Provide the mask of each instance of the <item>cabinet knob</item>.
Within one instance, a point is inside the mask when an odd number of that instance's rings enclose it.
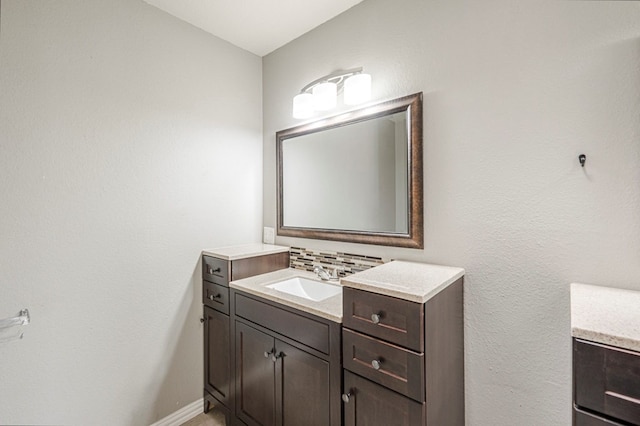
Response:
[[[379,324],[382,314],[380,311],[379,313],[375,313],[371,315],[371,319],[374,324]]]
[[[343,394],[341,396],[343,402],[345,403],[349,403],[352,395],[352,393],[350,392]]]
[[[373,360],[371,363],[372,367],[376,370],[379,370],[381,366],[382,361],[380,360]]]
[[[276,350],[272,349],[268,352],[266,350],[263,354],[265,358],[270,358],[270,357],[275,351]]]
[[[281,352],[278,354],[274,353],[276,352],[274,351],[271,356],[271,359],[274,363],[277,362],[278,359],[283,357],[285,355]]]

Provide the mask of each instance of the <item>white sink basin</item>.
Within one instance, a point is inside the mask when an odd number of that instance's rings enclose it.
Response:
[[[271,288],[281,292],[304,298],[313,301],[321,301],[341,293],[342,291],[342,286],[331,284],[324,282],[316,281],[300,277],[294,277],[286,280],[271,284],[266,286],[267,288]]]

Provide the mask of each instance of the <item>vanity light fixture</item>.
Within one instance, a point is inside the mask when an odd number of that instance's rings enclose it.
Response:
[[[310,83],[303,88],[299,94],[294,97],[293,102],[293,118],[302,119],[310,118],[317,111],[328,111],[336,106],[338,93],[342,88],[344,100],[343,101],[345,105],[355,105],[363,103],[367,101],[371,98],[371,76],[363,72],[362,67],[343,71],[339,71],[320,78]]]

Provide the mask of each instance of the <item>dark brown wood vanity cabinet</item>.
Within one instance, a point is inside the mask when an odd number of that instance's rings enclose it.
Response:
[[[335,426],[341,425],[341,405],[340,324],[232,289],[231,293],[235,348],[233,359],[235,374],[235,423],[251,426]]]
[[[580,339],[573,338],[573,385],[574,405],[573,426],[640,425],[640,353]]]
[[[233,398],[232,341],[230,311],[230,296],[229,281],[245,278],[251,276],[289,267],[289,252],[279,253],[245,258],[236,260],[230,260],[204,255],[202,259],[203,272],[203,303],[204,343],[204,411],[208,412],[213,406],[225,413],[228,422],[233,409]]]
[[[465,422],[464,385],[463,314],[463,279],[462,277],[422,304],[351,288],[343,288],[343,316],[344,424],[348,426],[415,426],[419,425],[438,426],[463,426]]]

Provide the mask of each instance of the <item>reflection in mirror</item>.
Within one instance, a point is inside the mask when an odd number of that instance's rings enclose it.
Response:
[[[282,131],[277,133],[278,171],[278,235],[292,236],[419,248],[423,247],[422,218],[422,129],[421,93],[376,105],[317,122]]]
[[[322,229],[351,230],[403,233],[408,233],[407,180],[407,157],[408,153],[406,111],[356,123],[349,126],[330,129],[284,140],[282,144],[283,184],[282,194],[283,204],[283,223],[287,226]]]

